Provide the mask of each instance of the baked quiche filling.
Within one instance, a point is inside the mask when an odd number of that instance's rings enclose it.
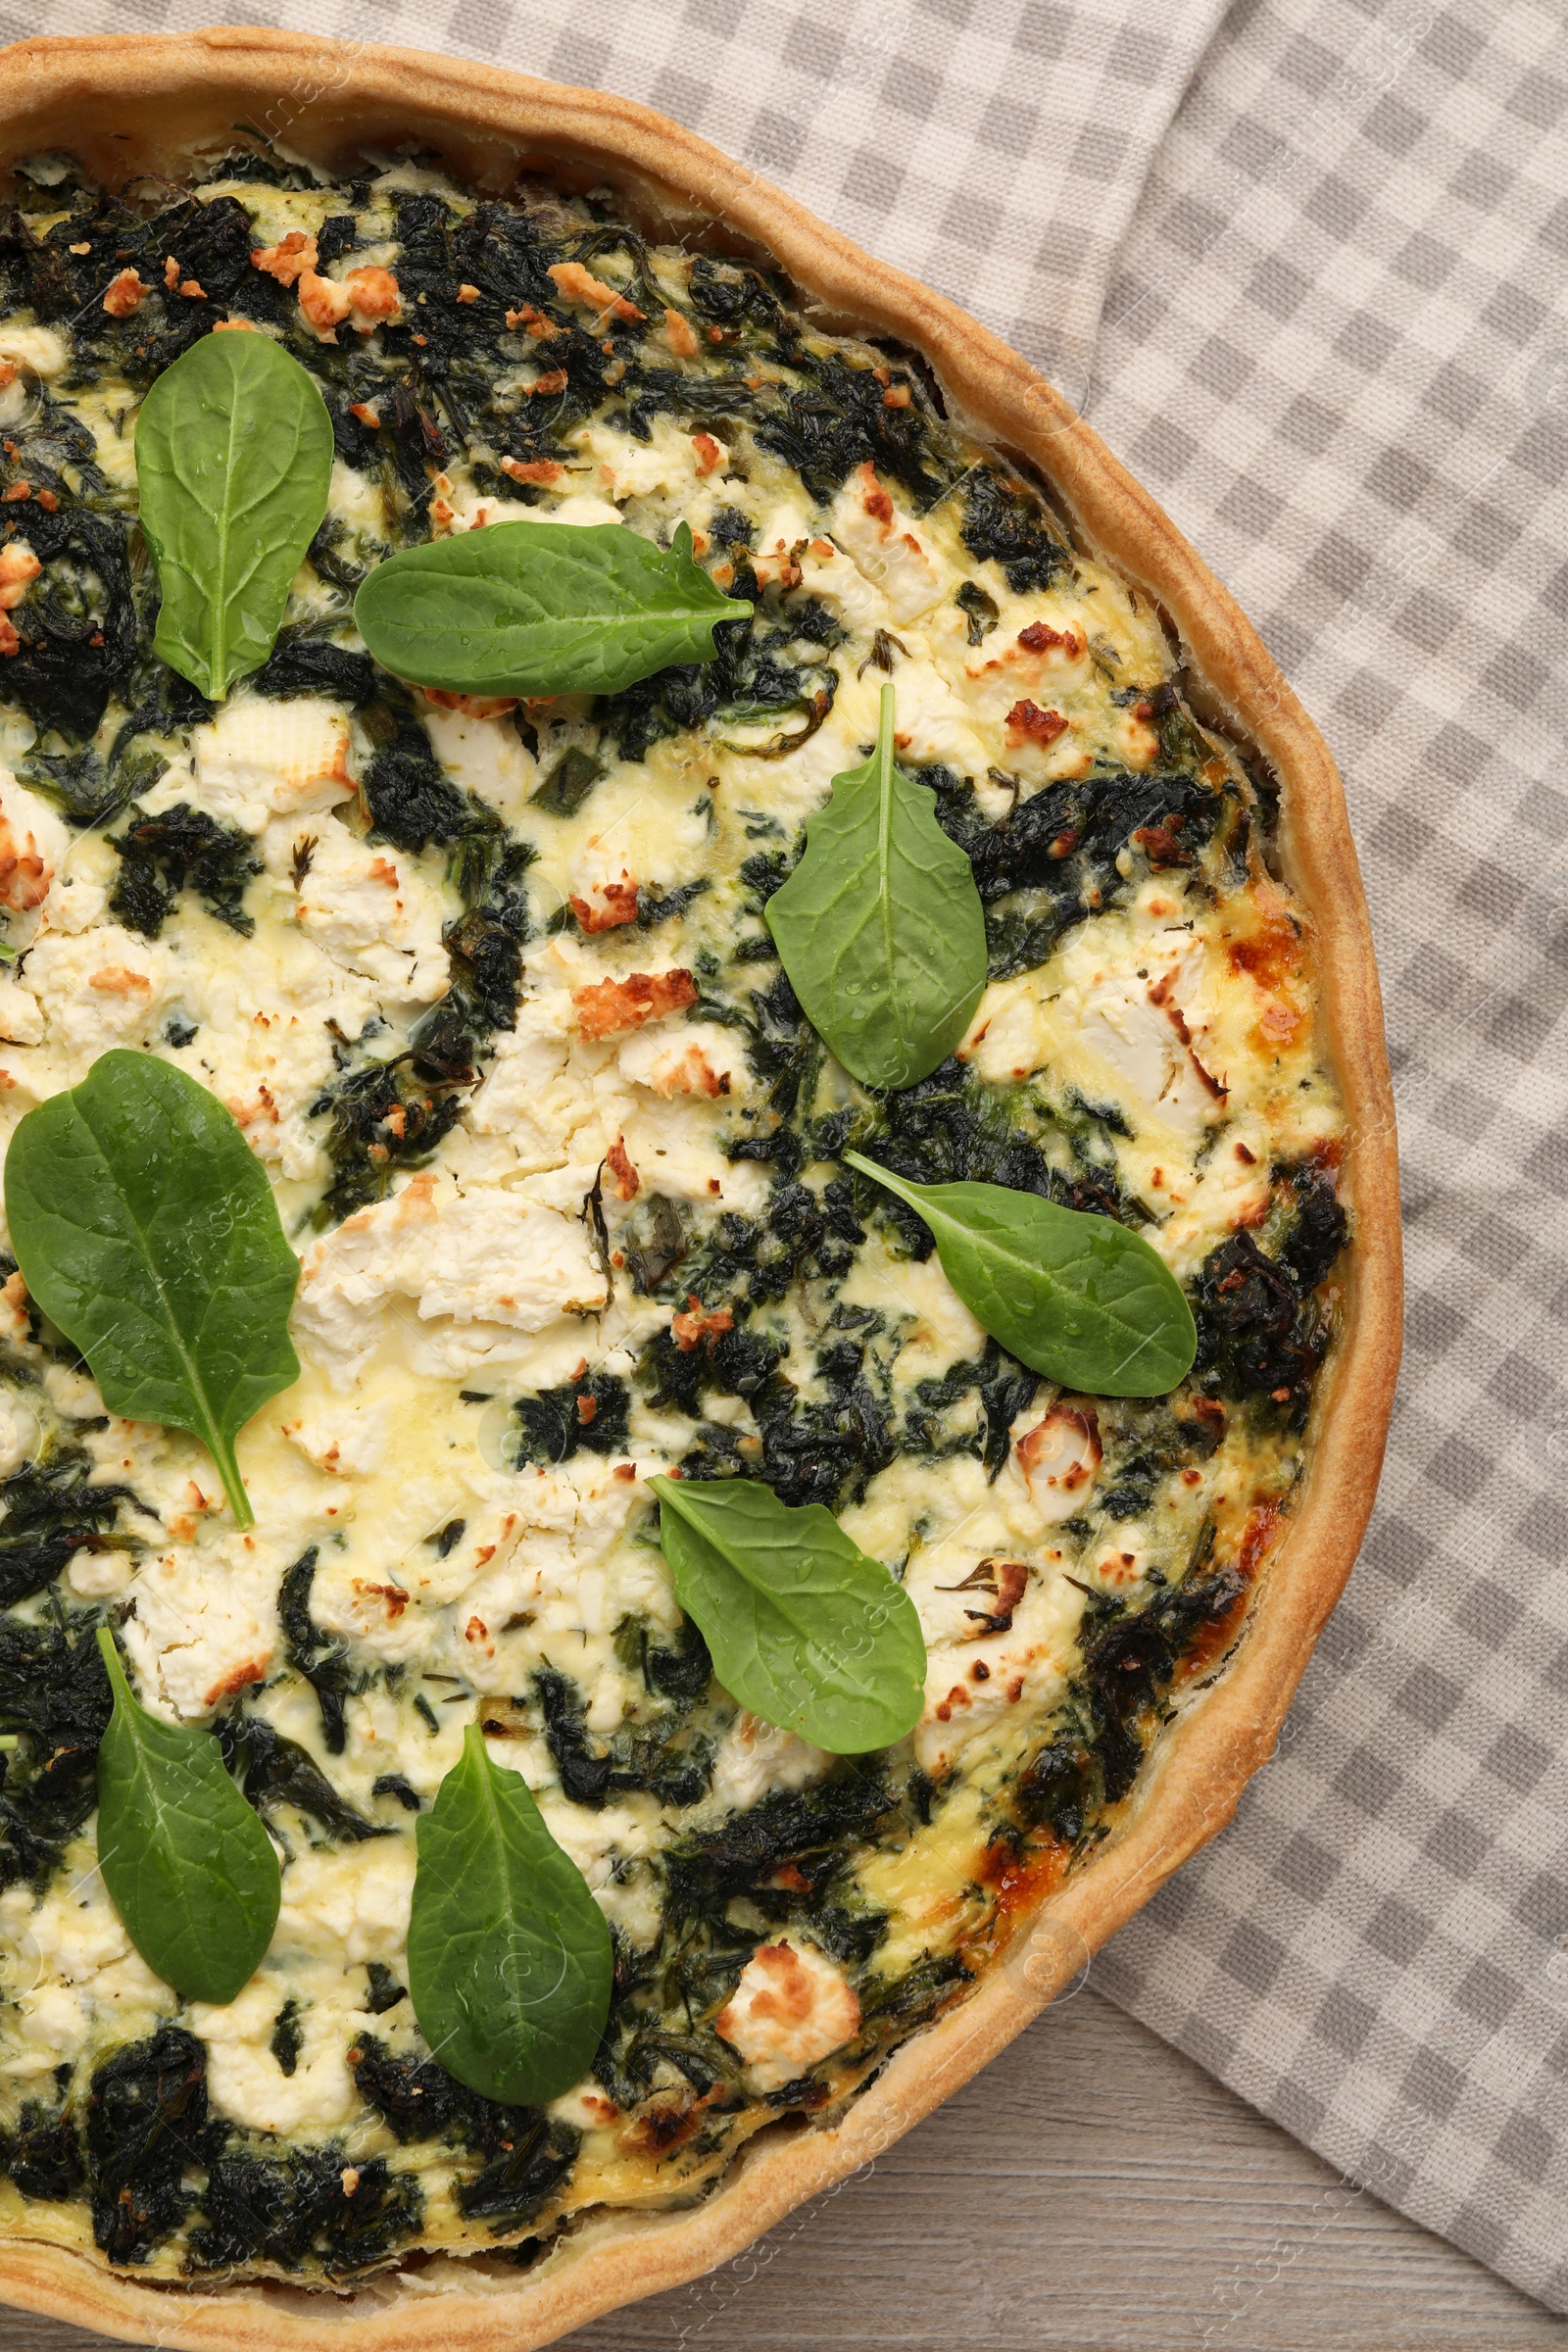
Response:
[[[1301,1474],[1311,1390],[1335,1331],[1342,1110],[1317,1039],[1312,931],[1271,867],[1271,782],[1193,713],[1157,612],[1069,535],[1041,492],[965,436],[909,352],[820,333],[788,283],[752,266],[642,241],[602,192],[475,199],[416,158],[370,158],[352,181],[245,152],[189,187],[90,188],[63,157],[34,159],[0,242],[0,1134],[83,1082],[116,1050],[182,1071],[232,1115],[302,1265],[290,1324],[301,1370],[239,1434],[250,1525],[183,1429],[111,1414],[88,1362],[6,1260],[0,1359],[0,2107],[3,2227],[173,2282],[260,2273],[332,2283],[440,2248],[536,2262],[577,2216],[700,2199],[758,2132],[840,2111],[904,2037],[966,1998],[1045,1896],[1116,1823],[1164,1720],[1224,1656]],[[218,330],[270,337],[315,379],[331,424],[330,489],[270,651],[214,703],[153,648],[161,585],[138,515],[138,416],[155,382]],[[614,1972],[595,2055],[572,2085],[534,2106],[487,2094],[432,2055],[410,1995],[409,1931],[421,1825],[463,1759],[531,1796],[608,1926]],[[670,662],[613,692],[514,696],[418,688],[372,662],[353,613],[365,578],[411,548],[538,522],[617,528],[691,557],[727,601],[710,659]],[[654,1478],[819,1506],[916,1612],[926,1667],[918,1721],[890,1746],[837,1755],[741,1703],[676,1593]],[[907,1086],[858,1081],[806,1017],[767,917],[832,790],[878,754],[967,866],[984,914],[984,990],[953,1052]],[[261,1962],[231,1999],[185,1998],[145,1960],[99,1870],[99,1764],[113,1698],[101,1630],[142,1710],[219,1757],[278,1857],[281,1900]],[[1181,1286],[1197,1329],[1193,1369],[1166,1395],[1089,1395],[1029,1368],[970,1307],[930,1221],[857,1161],[917,1186],[997,1188],[1140,1236]]]

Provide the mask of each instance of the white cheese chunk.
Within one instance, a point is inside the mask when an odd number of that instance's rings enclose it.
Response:
[[[387,846],[360,842],[330,816],[314,829],[307,869],[296,893],[294,915],[304,934],[346,968],[365,974],[396,998],[426,1004],[446,993],[450,967],[441,935],[448,911],[443,892],[419,873],[411,860]],[[270,835],[265,849],[269,864],[280,866],[295,854],[281,827]]]
[[[191,2029],[208,2045],[207,2087],[213,2110],[247,2130],[280,2135],[322,2133],[347,2121],[358,2097],[346,2056],[353,2026],[336,2008],[303,2002],[298,2018],[302,2041],[293,2074],[285,2077],[270,2044],[289,1987],[286,1980],[270,1970],[260,1973],[226,2005],[192,2002],[189,2015]]]
[[[155,809],[188,798],[213,817],[257,836],[273,816],[296,816],[323,810],[352,796],[356,788],[348,769],[349,721],[341,707],[311,696],[284,701],[243,694],[223,706],[211,723],[194,729],[191,740],[192,768],[188,774],[177,765],[167,772],[142,806]]]
[[[835,1964],[819,1948],[804,1940],[758,1945],[727,2004],[714,2021],[715,2030],[744,2059],[752,2087],[760,2092],[780,2088],[852,2040],[860,2027],[859,1999]]]
[[[673,417],[663,413],[652,419],[647,443],[605,423],[596,422],[583,426],[570,436],[570,444],[593,466],[598,482],[610,498],[620,500],[660,493],[687,497],[696,487],[699,455],[691,435],[682,431]],[[717,443],[719,466],[727,455],[721,443]]]
[[[8,321],[0,325],[0,358],[18,363],[46,380],[51,380],[63,372],[71,357],[71,348],[68,338],[60,329],[45,325],[25,325]]]
[[[514,823],[537,784],[537,761],[524,745],[509,712],[476,713],[460,709],[443,709],[425,697],[424,723],[439,761],[459,787],[475,794]]]
[[[9,771],[0,767],[0,906],[14,915],[29,915],[44,903],[56,876],[66,860],[70,847],[70,833],[59,813],[37,795],[16,781]]]
[[[231,1694],[266,1678],[278,1641],[275,1596],[279,1566],[235,1535],[203,1544],[186,1540],[144,1559],[134,1581],[135,1611],[123,1628],[123,1638],[138,1678],[143,1702],[158,1712],[182,1720],[203,1719]],[[195,1489],[192,1514],[205,1507],[201,1489]],[[177,1519],[175,1527],[189,1527],[190,1519]]]
[[[361,1403],[345,1402],[330,1411],[289,1425],[286,1434],[323,1474],[344,1478],[364,1477],[379,1469],[385,1457],[390,1436],[388,1409],[374,1400]]]
[[[423,1174],[390,1200],[358,1212],[315,1244],[306,1257],[293,1320],[303,1346],[342,1388],[349,1386],[368,1365],[382,1338],[383,1310],[391,1301],[410,1299],[420,1322],[448,1326],[425,1334],[414,1361],[459,1374],[497,1351],[515,1354],[506,1335],[538,1333],[563,1316],[593,1312],[604,1305],[608,1291],[584,1221],[491,1187],[462,1194]]]
[[[879,590],[887,614],[896,623],[915,620],[944,595],[947,571],[925,534],[865,462],[848,478],[831,509],[830,533],[863,576]]]
[[[46,1042],[62,1055],[68,1084],[76,1082],[100,1054],[115,1046],[132,1044],[151,1033],[175,989],[170,949],[111,923],[76,936],[45,933],[24,959],[23,976],[44,1017]]]
[[[767,1724],[748,1711],[743,1711],[728,1732],[715,1756],[711,1788],[713,1799],[727,1810],[746,1810],[776,1790],[798,1788],[821,1776],[833,1759],[789,1730]]]
[[[282,1900],[271,1951],[280,1958],[291,1952],[358,1965],[376,1959],[399,1971],[404,1964],[416,1860],[414,1838],[400,1836],[332,1850],[298,1850],[283,1872]]]
[[[38,1414],[25,1399],[15,1391],[0,1391],[0,1478],[10,1479],[24,1462],[35,1459],[42,1436]]]
[[[41,1045],[45,1032],[45,1020],[36,997],[31,991],[8,975],[0,975],[0,1040],[29,1047]]]
[[[480,1135],[506,1135],[523,1170],[534,1171],[560,1166],[574,1154],[573,1140],[582,1127],[600,1128],[596,1105],[595,1076],[609,1056],[574,1042],[570,1001],[564,991],[553,991],[522,1004],[514,1029],[496,1039],[495,1056],[473,1102],[469,1121]]]
[[[617,1058],[620,1076],[666,1101],[678,1096],[738,1098],[748,1091],[750,1072],[741,1032],[714,1022],[690,1022],[671,1033],[657,1027],[633,1034],[620,1045]]]

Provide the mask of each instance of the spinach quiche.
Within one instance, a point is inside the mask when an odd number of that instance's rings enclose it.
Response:
[[[1329,760],[1234,606],[1080,422],[992,338],[673,126],[624,103],[409,55],[249,32],[10,51],[0,300],[0,1102],[7,1216],[0,1396],[0,2292],[123,2332],[195,2345],[438,2327],[449,2343],[535,2342],[713,2260],[873,2151],[989,2056],[1235,1803],[1348,1568],[1376,1481],[1398,1328],[1392,1134],[1364,910]]]

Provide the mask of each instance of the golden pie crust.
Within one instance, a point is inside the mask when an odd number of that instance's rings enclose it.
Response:
[[[638,224],[732,253],[771,254],[809,299],[812,321],[832,330],[892,333],[925,353],[960,424],[1042,472],[1085,543],[1156,600],[1181,646],[1196,707],[1258,753],[1281,783],[1280,863],[1317,934],[1320,1035],[1344,1100],[1348,1130],[1342,1192],[1354,1217],[1340,1339],[1317,1385],[1305,1482],[1223,1672],[1190,1699],[1150,1755],[1117,1830],[1024,1924],[1011,1952],[965,2003],[912,2037],[835,2123],[772,2127],[751,2142],[718,2191],[699,2206],[659,2215],[588,2217],[527,2274],[498,2255],[432,2256],[345,2293],[264,2282],[180,2288],[108,2271],[98,2258],[25,2239],[0,2243],[0,2299],[124,2338],[204,2352],[527,2352],[628,2301],[678,2285],[736,2254],[791,2209],[863,2166],[994,2058],[1184,1860],[1230,1819],[1247,1779],[1268,1757],[1293,1691],[1356,1555],[1376,1489],[1398,1360],[1401,1291],[1396,1130],[1369,923],[1340,780],[1327,747],[1244,614],[1166,516],[1054,388],[955,304],[866,254],[775,188],[679,125],[633,102],[450,58],[257,27],[222,27],[177,35],[27,40],[0,52],[0,162],[60,146],[112,185],[150,172],[181,172],[193,152],[248,124],[328,168],[355,151],[418,138],[469,184],[503,192],[525,166],[585,187],[611,179]]]

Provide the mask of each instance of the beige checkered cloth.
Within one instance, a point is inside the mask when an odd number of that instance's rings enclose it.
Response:
[[[1204,0],[537,0],[307,7],[298,0],[267,22],[452,50],[650,101],[776,179],[864,244],[956,296],[1054,375],[1235,589],[1328,733],[1345,772],[1379,935],[1400,1105],[1412,1281],[1407,1370],[1375,1531],[1271,1764],[1231,1829],[1097,1961],[1094,1982],[1344,2170],[1560,2309],[1568,2307],[1568,1645],[1564,986],[1568,978],[1568,593],[1563,484],[1568,465],[1568,41],[1557,0],[1241,0],[1228,17]],[[56,0],[0,18],[3,32],[158,29],[204,20],[188,0]]]

